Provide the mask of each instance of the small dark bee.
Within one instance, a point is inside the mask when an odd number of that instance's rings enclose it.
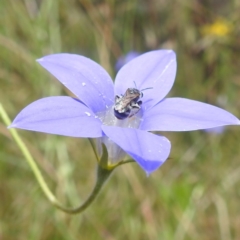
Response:
[[[142,90],[141,91],[136,88],[128,88],[125,93],[124,95],[116,95],[115,100],[114,113],[115,117],[122,120],[128,117],[129,118],[137,114],[141,107],[142,103],[143,102],[138,100],[143,97],[143,95],[142,91],[149,89],[153,89],[151,88],[146,88]]]

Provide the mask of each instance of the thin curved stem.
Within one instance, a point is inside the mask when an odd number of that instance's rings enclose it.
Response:
[[[20,137],[15,129],[11,128],[9,130],[13,138],[23,154],[26,160],[33,172],[42,190],[48,199],[54,206],[67,213],[74,214],[79,213],[85,210],[94,200],[98,195],[105,182],[108,178],[113,170],[114,169],[105,169],[98,165],[97,176],[97,180],[95,186],[93,190],[85,202],[78,207],[74,208],[70,208],[66,207],[59,202],[53,193],[52,193],[44,179],[37,165],[34,160],[23,141],[22,141]],[[12,123],[11,122],[6,112],[0,102],[0,115],[2,118],[4,123],[8,126]]]
[[[97,197],[105,182],[109,177],[113,170],[102,169],[100,165],[98,165],[97,174],[97,178],[95,186],[93,190],[85,202],[79,206],[75,208],[68,208],[64,206],[58,202],[55,202],[54,205],[58,208],[67,213],[71,214],[75,214],[83,212],[96,198]]]
[[[20,137],[15,129],[11,128],[9,130],[13,138],[23,154],[26,160],[33,172],[37,180],[45,195],[46,195],[50,202],[54,202],[56,201],[55,197],[49,189],[37,165],[34,160],[23,141],[22,141]],[[8,126],[12,123],[11,122],[6,112],[1,104],[0,105],[0,114],[2,118],[4,123]]]

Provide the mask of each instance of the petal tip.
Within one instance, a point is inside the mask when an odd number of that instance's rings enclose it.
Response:
[[[168,48],[167,53],[171,53],[175,55],[176,55],[175,51],[171,49],[169,49]]]
[[[148,178],[149,178],[151,173],[153,172],[151,172],[145,171],[147,179]]]
[[[16,124],[12,124],[8,126],[7,125],[7,129],[15,128],[16,126]]]
[[[36,62],[41,62],[45,59],[42,58],[38,58],[40,59],[36,59]]]
[[[167,51],[166,49],[166,53],[169,55],[172,55],[172,57],[175,61],[176,59],[176,54],[174,50],[170,49],[168,49]]]

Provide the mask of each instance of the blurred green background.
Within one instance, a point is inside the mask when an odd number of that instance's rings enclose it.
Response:
[[[0,0],[0,100],[12,120],[20,110],[31,102],[40,98],[55,95],[68,95],[68,91],[34,61],[49,53],[66,52],[81,54],[98,62],[107,69],[114,79],[115,74],[114,65],[119,57],[133,50],[143,52],[163,48],[173,49],[177,52],[178,70],[175,84],[169,96],[178,96],[206,102],[219,106],[240,117],[240,0],[151,0],[147,1],[81,0]],[[194,239],[208,240],[216,239],[227,240],[240,239],[240,134],[239,127],[227,127],[222,134],[200,131],[181,133],[162,133],[172,141],[171,158],[158,170],[148,178],[137,164],[127,164],[117,168],[98,198],[82,215],[70,216],[52,207],[43,194],[17,146],[13,141],[5,125],[0,121],[0,240],[31,239],[37,240],[114,239],[173,239],[177,240]],[[77,139],[32,132],[18,131],[40,167],[48,183],[61,201],[70,205],[77,205],[86,198],[95,181],[95,159],[88,141],[84,139]]]

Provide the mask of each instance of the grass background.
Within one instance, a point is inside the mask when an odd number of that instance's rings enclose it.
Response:
[[[0,0],[0,101],[12,119],[24,107],[36,99],[53,95],[66,95],[70,93],[34,61],[47,54],[61,52],[77,53],[93,59],[105,67],[114,79],[115,73],[114,66],[118,58],[132,50],[142,52],[162,48],[171,48],[177,52],[178,70],[175,84],[169,96],[178,96],[206,102],[220,106],[240,117],[240,2],[236,0],[182,0],[121,1],[107,0]],[[4,124],[0,121],[0,239],[6,240],[17,239],[51,240],[100,239],[112,240],[117,239],[172,239],[181,240],[194,239],[209,240],[216,239],[227,240],[240,239],[240,168],[239,127],[227,127],[222,134],[207,133],[203,131],[180,133],[162,133],[172,141],[171,158],[157,171],[147,178],[142,170],[135,164],[127,164],[117,169],[94,204],[81,215],[69,216],[52,207],[39,188],[32,173]],[[84,200],[90,191],[95,179],[95,160],[88,141],[84,139],[77,139],[32,132],[18,131],[40,167],[48,183],[61,201],[72,206]]]

